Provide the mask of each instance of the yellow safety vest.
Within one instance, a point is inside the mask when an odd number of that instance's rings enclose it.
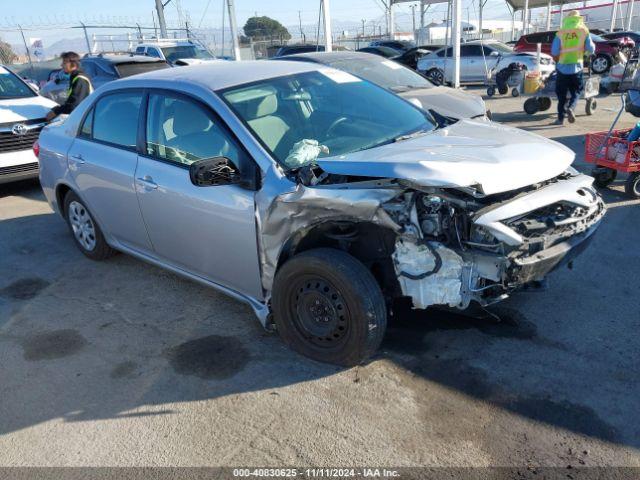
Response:
[[[557,34],[560,40],[560,51],[558,63],[561,64],[582,64],[585,53],[585,43],[586,39],[589,34],[587,30],[580,28],[575,28],[573,29],[562,29],[557,32]]]
[[[67,96],[71,96],[73,84],[75,84],[78,79],[81,78],[87,81],[89,85],[89,93],[93,93],[93,87],[91,82],[89,78],[83,75],[77,75],[70,83],[69,88],[67,92]]]

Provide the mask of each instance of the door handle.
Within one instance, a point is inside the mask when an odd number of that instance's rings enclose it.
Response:
[[[83,164],[86,162],[83,157],[82,154],[72,154],[74,155],[70,155],[70,158],[74,160],[76,164]]]
[[[136,179],[138,184],[144,188],[154,190],[158,188],[158,184],[155,183],[151,177],[147,176],[143,177],[139,177]]]

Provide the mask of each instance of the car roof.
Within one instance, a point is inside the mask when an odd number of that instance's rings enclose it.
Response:
[[[384,60],[382,57],[370,53],[358,51],[335,51],[333,52],[314,52],[294,54],[286,57],[291,58],[297,58],[319,63],[324,63],[328,61],[346,60],[362,58],[369,59],[374,58]]]
[[[276,77],[312,71],[316,71],[321,67],[308,62],[278,60],[280,61],[265,61],[256,60],[252,61],[245,61],[213,62],[177,68],[162,69],[140,74],[115,82],[124,86],[125,82],[129,86],[138,85],[142,86],[150,81],[170,81],[203,86],[214,91]]]
[[[106,55],[89,56],[83,57],[81,61],[85,60],[104,61],[112,64],[133,63],[146,63],[163,62],[163,60],[154,57],[150,57],[142,55],[120,54],[104,54]]]

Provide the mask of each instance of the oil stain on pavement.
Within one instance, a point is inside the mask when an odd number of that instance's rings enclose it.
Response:
[[[40,291],[49,285],[49,282],[43,279],[36,277],[31,278],[25,278],[17,280],[0,290],[0,296],[7,297],[16,300],[29,300],[38,295]]]
[[[184,375],[192,375],[204,379],[214,379],[219,380],[229,378],[241,371],[246,365],[250,358],[249,353],[238,339],[234,337],[211,335],[183,343],[169,350],[168,355],[170,364],[177,373]]]
[[[130,377],[133,375],[138,365],[133,361],[129,360],[117,364],[111,371],[110,376],[113,379],[118,379]]]
[[[87,341],[80,333],[75,330],[67,329],[62,329],[34,335],[26,338],[21,341],[24,352],[24,356],[25,360],[34,361],[55,359],[70,356],[80,351],[87,345]]]

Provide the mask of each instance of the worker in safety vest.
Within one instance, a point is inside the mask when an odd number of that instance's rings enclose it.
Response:
[[[588,29],[577,11],[571,11],[562,22],[562,27],[557,33],[552,44],[551,54],[556,62],[557,77],[556,86],[556,92],[558,99],[558,118],[555,124],[560,125],[564,124],[565,112],[570,123],[575,123],[575,115],[574,111],[583,86],[583,61],[586,53],[592,54],[595,50],[595,45],[590,36]],[[571,95],[567,106],[567,93]]]
[[[74,52],[65,52],[61,54],[62,63],[61,65],[64,72],[69,74],[69,88],[67,94],[67,98],[64,104],[55,107],[47,114],[46,119],[50,121],[57,116],[61,114],[69,114],[94,90],[90,80],[80,68],[80,56]]]

